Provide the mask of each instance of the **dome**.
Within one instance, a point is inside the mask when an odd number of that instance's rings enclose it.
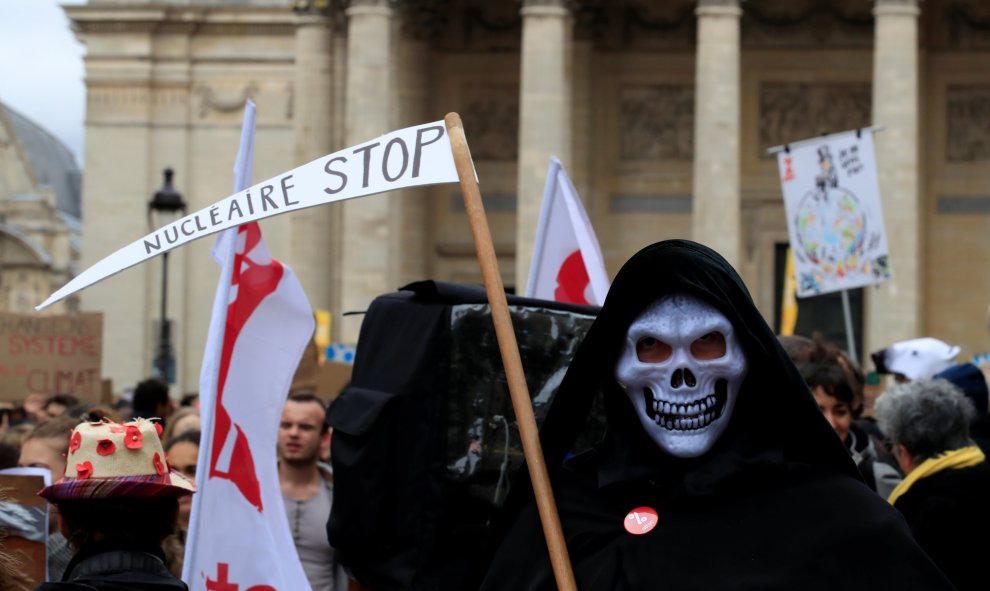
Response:
[[[30,165],[38,185],[50,186],[55,194],[57,210],[78,220],[81,216],[81,173],[70,150],[59,140],[36,123],[0,102],[0,124],[4,120],[9,121],[10,132],[14,134]]]

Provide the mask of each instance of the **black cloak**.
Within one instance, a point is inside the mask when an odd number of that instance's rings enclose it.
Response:
[[[729,264],[713,250],[690,241],[674,240],[650,245],[631,258],[616,276],[604,305],[573,360],[540,433],[567,544],[580,591],[700,590],[953,589],[915,542],[901,515],[865,485],[844,447],[822,415],[803,380],[755,306],[744,284]],[[701,457],[688,459],[667,456],[644,432],[627,397],[615,381],[614,370],[628,326],[653,301],[674,292],[689,293],[714,306],[732,322],[749,364],[729,425],[713,448]],[[545,542],[528,480],[520,478],[506,507],[505,533],[482,584],[483,591],[556,590]],[[564,461],[587,424],[594,398],[603,395],[607,429],[604,439],[588,451]],[[623,521],[633,509],[646,506],[658,512],[658,525],[646,535],[627,534]]]

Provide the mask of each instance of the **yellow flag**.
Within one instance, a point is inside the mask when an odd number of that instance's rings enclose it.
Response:
[[[796,297],[796,283],[794,259],[790,247],[786,252],[786,263],[782,299],[780,327],[780,335],[787,336],[793,335],[797,320],[798,314],[798,307]]]
[[[314,339],[320,353],[319,357],[321,361],[324,359],[326,350],[329,346],[331,342],[331,338],[332,316],[330,312],[325,310],[315,309],[314,311],[316,318],[316,327]]]

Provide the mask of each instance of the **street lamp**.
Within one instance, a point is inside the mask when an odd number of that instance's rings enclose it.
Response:
[[[159,339],[154,364],[154,376],[171,384],[175,382],[175,359],[172,349],[170,323],[167,316],[168,251],[162,254],[161,302]],[[165,168],[163,172],[164,180],[162,187],[157,190],[148,204],[148,220],[153,229],[162,227],[184,215],[186,210],[186,204],[182,199],[182,195],[173,186],[174,171],[170,168]],[[152,213],[156,219],[153,224],[152,220]]]

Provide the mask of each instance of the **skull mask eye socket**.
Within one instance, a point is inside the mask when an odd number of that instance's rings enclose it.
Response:
[[[653,337],[646,336],[638,340],[636,344],[636,352],[638,360],[643,363],[659,363],[665,361],[671,357],[673,349],[670,345]]]
[[[719,359],[726,355],[726,343],[724,335],[717,331],[713,331],[706,334],[692,342],[690,348],[691,355],[696,359],[704,361]],[[662,363],[671,357],[673,349],[670,345],[654,337],[648,336],[639,339],[636,344],[636,352],[638,360],[643,363]]]
[[[726,353],[726,343],[724,335],[718,332],[713,331],[706,334],[692,342],[690,349],[692,355],[695,359],[702,360],[713,360],[722,358]]]

